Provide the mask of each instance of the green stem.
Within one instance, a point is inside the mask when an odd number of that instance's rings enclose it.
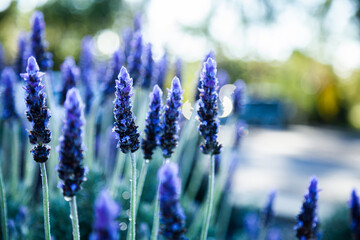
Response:
[[[148,169],[149,164],[149,160],[145,159],[147,160],[144,160],[142,166],[139,178],[138,186],[137,191],[137,196],[136,213],[137,213],[139,207],[142,194],[145,181]]]
[[[73,239],[76,240],[80,240],[80,234],[79,225],[78,214],[77,209],[76,196],[73,196],[69,202],[70,206],[71,213],[71,217],[73,233]]]
[[[50,240],[51,239],[50,230],[50,224],[49,205],[49,194],[47,176],[45,163],[40,163],[41,173],[42,182],[43,198],[44,218],[45,238],[46,240]]]
[[[1,212],[1,219],[2,235],[2,239],[7,240],[8,240],[7,221],[7,212],[6,201],[5,188],[3,182],[2,171],[0,167],[0,194]]]
[[[201,240],[206,240],[212,212],[214,192],[214,187],[215,167],[215,163],[213,155],[211,153],[210,158],[209,176],[208,187],[208,193],[206,209],[205,218],[203,222],[202,230],[201,235]]]
[[[131,190],[130,209],[130,217],[129,219],[130,227],[129,231],[131,231],[130,234],[130,238],[131,240],[135,240],[136,238],[136,202],[137,204],[136,195],[136,158],[135,153],[131,153],[130,155],[131,159],[131,176],[130,180],[131,184]]]
[[[12,160],[11,165],[11,189],[14,196],[15,196],[17,191],[18,185],[18,180],[20,176],[19,173],[19,165],[20,167],[19,160],[19,151],[18,144],[20,141],[18,138],[19,126],[18,128],[17,123],[13,123],[15,124],[11,124],[12,129],[10,129],[12,137],[11,138],[11,156]]]
[[[124,154],[119,150],[118,149],[116,165],[113,174],[112,172],[112,177],[110,185],[110,191],[112,195],[115,198],[117,196],[118,184],[119,177],[121,176],[125,163],[126,159],[126,154]]]

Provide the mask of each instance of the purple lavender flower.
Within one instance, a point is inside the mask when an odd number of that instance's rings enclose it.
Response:
[[[221,145],[217,141],[217,136],[219,125],[219,121],[217,117],[218,110],[217,107],[218,96],[217,92],[218,86],[218,81],[216,75],[216,62],[212,58],[208,58],[206,62],[204,63],[203,68],[201,75],[201,80],[200,97],[198,114],[200,122],[199,130],[205,141],[201,146],[201,151],[205,154],[213,154],[215,155],[220,153]]]
[[[131,42],[133,37],[133,33],[132,29],[128,28],[127,28],[122,31],[122,35],[124,50],[123,48],[124,58],[124,64],[126,65],[129,63],[127,62],[131,51]]]
[[[120,212],[121,208],[119,204],[112,199],[110,194],[107,190],[102,190],[98,196],[95,202],[94,208],[95,216],[95,221],[93,227],[93,231],[90,236],[89,240],[113,240],[118,239],[119,226],[116,220]]]
[[[86,180],[85,174],[87,170],[82,164],[84,156],[83,151],[84,151],[83,136],[83,127],[85,123],[83,112],[83,104],[79,92],[76,88],[73,88],[68,91],[64,105],[65,111],[65,117],[63,121],[62,135],[59,140],[61,144],[58,146],[59,156],[59,164],[57,168],[58,173],[61,180],[58,185],[62,190],[64,197],[73,197],[81,188],[81,183]]]
[[[187,239],[185,236],[185,219],[186,217],[182,208],[180,204],[181,181],[178,175],[179,172],[177,164],[170,162],[162,166],[159,170],[158,174],[158,178],[160,183],[159,188],[160,218],[160,228],[159,232],[164,238],[169,239]]]
[[[157,84],[162,90],[163,88],[166,77],[166,75],[168,70],[168,66],[167,53],[165,52],[162,58],[157,62],[156,67],[156,73],[154,79],[153,78],[154,82],[152,85],[153,85]]]
[[[115,79],[117,79],[117,77],[120,71],[123,61],[123,53],[121,49],[118,50],[114,52],[108,68],[105,75],[105,81],[102,85],[102,95],[103,93],[102,99],[102,103],[104,103],[107,97],[112,96],[115,90]]]
[[[359,199],[355,190],[356,189],[354,189],[351,194],[351,198],[349,203],[350,207],[351,223],[351,229],[353,233],[354,239],[360,239],[360,214]]]
[[[17,74],[20,74],[25,71],[27,58],[28,58],[27,41],[26,33],[22,32],[19,36],[18,41],[18,46],[16,59],[14,68]]]
[[[134,32],[141,31],[142,27],[142,14],[140,13],[136,13],[134,16],[133,20],[134,28]]]
[[[175,64],[175,76],[177,76],[180,80],[180,81],[184,80],[182,78],[182,72],[183,64],[181,59],[179,58],[177,58]]]
[[[131,45],[131,49],[130,54],[128,58],[128,66],[129,72],[133,78],[134,80],[134,85],[136,85],[139,81],[142,62],[141,60],[142,56],[143,48],[142,36],[141,32],[136,32],[132,40]]]
[[[246,103],[246,85],[244,81],[240,79],[233,84],[237,87],[236,88],[233,95],[233,110],[235,115],[239,115],[240,114],[244,111]]]
[[[154,61],[152,55],[152,47],[150,43],[149,42],[146,46],[146,55],[142,70],[142,87],[147,89],[151,87],[150,86],[153,80]]]
[[[146,119],[145,126],[145,137],[142,141],[142,147],[144,154],[144,159],[152,159],[152,155],[154,150],[160,143],[161,123],[160,121],[162,105],[162,91],[157,84],[155,85],[152,92],[150,94],[150,98],[149,111]]]
[[[263,210],[262,215],[263,216],[262,221],[264,227],[268,227],[274,216],[273,205],[274,200],[276,195],[276,191],[272,191],[269,195],[267,204]]]
[[[74,60],[72,57],[67,57],[61,66],[60,65],[62,75],[63,85],[60,97],[60,104],[63,105],[66,99],[67,94],[68,90],[76,86],[76,83],[79,76],[79,69],[78,69]]]
[[[219,83],[219,87],[221,87],[229,83],[230,82],[230,78],[229,75],[226,70],[222,69],[219,69],[217,74]]]
[[[202,85],[200,84],[202,84],[201,81],[201,73],[200,76],[198,80],[196,93],[195,95],[195,99],[196,101],[200,99],[200,90]],[[211,57],[212,58],[215,60],[215,55],[213,51],[210,51],[205,57],[204,61],[202,62],[202,66],[207,60],[207,59]]]
[[[92,37],[88,36],[85,36],[82,40],[82,46],[80,58],[80,69],[82,82],[84,86],[85,90],[85,113],[88,114],[91,108],[92,100],[94,95],[93,90],[93,69],[94,65],[92,51],[91,53],[92,43]]]
[[[14,85],[16,78],[16,76],[12,68],[8,67],[6,67],[2,72],[1,77],[1,81],[3,86],[2,97],[2,103],[3,107],[2,112],[2,119],[7,120],[13,119],[18,117],[15,106],[14,89]]]
[[[50,151],[50,147],[45,145],[51,141],[51,133],[48,128],[49,120],[51,116],[50,111],[46,105],[46,94],[44,90],[44,86],[41,82],[41,79],[44,74],[45,73],[39,72],[39,67],[34,57],[30,57],[28,60],[28,64],[26,69],[27,73],[20,74],[21,76],[26,82],[25,91],[26,89],[25,98],[26,106],[27,108],[26,113],[28,121],[32,123],[32,130],[30,131],[29,138],[31,144],[37,144],[31,151],[36,162],[42,163],[47,161]]]
[[[164,112],[164,118],[162,126],[163,133],[160,140],[164,158],[170,158],[172,154],[174,149],[177,145],[179,137],[178,134],[179,126],[178,122],[180,115],[180,110],[182,98],[183,91],[181,87],[180,80],[175,76],[172,81],[171,88],[168,92],[167,100]]]
[[[298,223],[295,227],[296,233],[296,237],[301,240],[304,240],[314,238],[317,236],[318,220],[316,211],[318,196],[318,190],[317,186],[318,180],[314,177],[311,181],[308,189],[308,193],[305,195],[305,199],[303,203],[302,208],[300,213],[297,217]]]
[[[133,81],[130,77],[125,67],[122,67],[118,76],[118,80],[116,80],[116,91],[115,93],[116,97],[114,101],[114,110],[113,110],[115,121],[114,125],[113,130],[116,134],[116,138],[118,141],[117,147],[120,148],[123,153],[134,152],[138,150],[139,146],[139,134],[135,122],[135,118],[132,112],[132,105],[131,96],[133,95],[132,88]]]
[[[46,49],[48,44],[45,39],[45,25],[43,13],[38,11],[33,14],[32,18],[31,47],[31,53],[37,60],[41,69],[45,71],[46,71],[52,68],[53,64],[52,58],[52,54],[48,52],[46,52]]]

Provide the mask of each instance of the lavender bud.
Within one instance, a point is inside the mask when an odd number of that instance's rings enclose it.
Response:
[[[164,118],[162,126],[163,133],[161,137],[161,146],[163,153],[164,158],[170,158],[172,154],[174,149],[177,145],[179,137],[178,135],[179,127],[178,121],[180,116],[180,107],[182,106],[182,102],[183,96],[182,98],[183,91],[181,87],[180,80],[175,76],[172,81],[171,87],[170,91],[168,88],[168,94],[165,108],[164,113]]]
[[[300,214],[297,217],[298,224],[295,227],[296,233],[296,237],[301,240],[314,238],[317,236],[318,220],[316,211],[318,196],[318,192],[317,185],[318,181],[314,176],[311,181],[308,190],[308,192],[305,197]]]
[[[26,62],[29,56],[27,48],[27,40],[26,33],[23,33],[23,32],[19,35],[18,42],[18,47],[17,54],[14,67],[17,74],[19,74],[25,71],[26,65],[27,64]]]
[[[94,209],[95,215],[95,221],[93,227],[93,231],[90,236],[89,240],[114,240],[118,239],[119,226],[116,220],[120,212],[121,208],[119,204],[113,200],[109,192],[103,189],[98,196],[95,201]]]
[[[149,89],[152,82],[153,77],[154,61],[152,55],[152,47],[150,43],[146,45],[146,55],[142,70],[142,87],[147,89],[148,87]]]
[[[216,75],[216,62],[212,58],[208,58],[208,60],[204,63],[203,68],[201,75],[201,80],[200,97],[198,114],[200,122],[199,130],[205,141],[201,146],[201,151],[205,154],[213,154],[215,155],[220,153],[221,145],[217,141],[217,136],[219,125],[219,121],[217,117],[218,111],[217,106],[218,96],[217,92],[218,86],[218,81]]]
[[[134,80],[134,85],[136,85],[139,81],[142,62],[142,60],[141,62],[143,47],[142,36],[141,32],[136,32],[132,40],[131,45],[131,49],[130,54],[128,58],[128,66],[129,72],[133,78]]]
[[[1,76],[1,81],[3,86],[2,97],[2,107],[3,105],[2,118],[4,120],[9,120],[13,118],[17,118],[18,116],[15,107],[14,87],[15,79],[16,81],[16,76],[12,68],[8,67],[7,67],[2,71]]]
[[[236,88],[233,95],[233,110],[235,115],[239,115],[240,114],[244,111],[246,103],[246,85],[244,81],[240,79],[233,84],[237,87]]]
[[[103,98],[102,101],[103,102],[105,101],[107,97],[112,96],[115,90],[115,81],[113,80],[117,79],[117,77],[120,71],[122,63],[123,63],[123,54],[121,49],[118,50],[114,52],[108,68],[105,75],[105,81],[102,85]]]
[[[62,128],[62,135],[59,140],[61,144],[58,146],[59,158],[59,164],[57,168],[60,180],[58,187],[62,189],[64,197],[73,197],[81,188],[81,183],[86,180],[85,174],[87,170],[82,164],[84,158],[83,129],[85,122],[83,114],[83,104],[79,92],[76,88],[72,88],[67,93],[66,99],[64,103],[65,115]]]
[[[269,195],[267,204],[266,204],[265,208],[264,208],[262,213],[263,219],[262,218],[263,225],[265,228],[268,227],[274,216],[273,205],[274,199],[276,195],[276,191],[272,191]]]
[[[351,226],[350,226],[353,233],[354,239],[360,239],[360,214],[359,199],[355,190],[356,189],[354,189],[351,194],[351,198],[349,203],[350,207],[351,222]]]
[[[199,100],[200,98],[200,90],[202,85],[200,84],[202,84],[201,81],[201,73],[200,76],[198,80],[196,93],[195,96],[195,101]],[[207,59],[211,57],[212,58],[215,60],[215,56],[214,52],[210,51],[206,56],[203,62],[202,63],[202,67],[203,65],[207,60]]]
[[[47,161],[50,151],[50,147],[42,144],[48,144],[51,140],[51,133],[48,128],[49,120],[51,116],[50,111],[46,105],[46,94],[44,90],[44,86],[41,81],[41,79],[44,74],[45,73],[39,72],[39,67],[34,57],[30,57],[28,60],[28,64],[26,69],[27,73],[21,74],[21,77],[26,81],[25,92],[26,113],[28,121],[32,123],[32,130],[30,131],[29,138],[31,144],[38,144],[31,151],[33,155],[34,160],[41,163]]]
[[[46,71],[52,68],[53,64],[52,58],[52,54],[48,52],[46,52],[46,49],[48,44],[45,39],[45,24],[43,14],[42,12],[37,11],[32,15],[32,19],[31,44],[31,53],[37,60],[41,69],[45,71]]]
[[[177,58],[175,64],[175,76],[177,76],[180,80],[181,82],[182,80],[182,70],[183,64],[181,59],[179,58]]]
[[[162,91],[157,84],[155,85],[152,92],[150,94],[150,98],[149,111],[146,119],[145,126],[145,137],[142,141],[142,147],[144,154],[144,159],[152,159],[152,155],[154,150],[160,143],[161,123],[160,121],[162,105]]]
[[[123,153],[134,152],[139,149],[139,134],[137,130],[138,126],[136,126],[135,122],[135,118],[132,112],[132,103],[131,98],[133,94],[132,89],[133,81],[130,77],[125,67],[122,67],[118,76],[118,80],[116,80],[116,88],[114,104],[114,109],[113,111],[115,120],[113,130],[116,134],[116,138],[118,141],[117,147],[120,148]]]
[[[91,50],[92,46],[92,37],[88,36],[87,36],[82,39],[82,46],[80,58],[80,69],[82,82],[85,88],[85,111],[86,115],[90,111],[93,97],[94,96],[93,87],[93,70],[94,66],[93,57]]]
[[[152,85],[153,85],[157,84],[162,90],[163,88],[166,77],[166,75],[168,70],[168,66],[167,53],[165,52],[162,58],[157,62],[156,67],[156,73],[154,79],[153,78],[154,82]]]
[[[180,203],[181,181],[178,175],[179,172],[177,164],[170,162],[164,165],[159,169],[158,178],[160,183],[159,188],[160,215],[160,228],[159,232],[164,238],[169,239],[187,239],[185,236],[185,219],[186,217]]]
[[[78,69],[74,60],[72,57],[67,57],[61,66],[60,66],[63,83],[63,85],[60,97],[60,104],[63,105],[66,99],[67,94],[68,90],[76,86],[76,82],[79,75],[79,69]]]

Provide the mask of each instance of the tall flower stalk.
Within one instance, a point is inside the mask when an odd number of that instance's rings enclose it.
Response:
[[[50,152],[50,147],[46,145],[51,142],[51,133],[48,128],[49,120],[51,116],[50,111],[46,105],[46,94],[41,79],[45,73],[39,72],[40,69],[34,57],[30,57],[28,60],[28,64],[26,70],[28,72],[20,75],[26,82],[25,92],[26,114],[27,118],[32,125],[32,129],[29,134],[30,143],[35,145],[31,152],[35,161],[40,163],[43,192],[44,217],[45,233],[45,240],[51,239],[50,232],[49,202],[47,176],[45,162],[48,160]]]
[[[201,86],[199,90],[200,94],[199,97],[200,97],[198,114],[200,122],[199,131],[204,140],[200,147],[201,151],[205,154],[210,154],[210,162],[208,188],[208,195],[206,205],[206,211],[205,218],[203,222],[202,230],[200,239],[206,240],[212,212],[213,204],[215,169],[214,155],[220,154],[221,145],[217,141],[217,136],[219,125],[219,121],[217,117],[218,111],[217,106],[218,96],[217,92],[218,86],[218,80],[216,76],[216,62],[210,56],[204,63],[200,78]]]
[[[130,221],[130,239],[135,240],[136,230],[136,202],[137,204],[136,195],[136,158],[134,153],[139,149],[140,145],[139,138],[139,134],[137,130],[138,126],[136,126],[135,122],[135,118],[132,111],[132,103],[131,98],[133,94],[132,88],[133,82],[128,73],[125,67],[122,67],[116,81],[116,87],[114,105],[114,109],[113,111],[115,120],[113,130],[116,134],[116,138],[118,141],[117,147],[125,154],[129,153],[131,158],[131,177],[130,181],[131,185],[130,212],[129,223]]]
[[[76,198],[76,194],[81,188],[81,183],[86,180],[85,176],[87,169],[82,164],[84,157],[83,151],[84,147],[83,140],[83,127],[85,123],[83,111],[84,107],[78,90],[76,88],[72,88],[67,92],[66,99],[64,103],[65,113],[62,130],[62,135],[60,138],[60,145],[58,146],[59,156],[59,164],[57,168],[60,180],[58,187],[62,189],[63,195],[66,201],[69,201],[70,206],[73,231],[73,238],[77,240],[80,239],[80,235],[77,210]]]
[[[308,193],[305,195],[301,211],[297,218],[298,223],[295,227],[296,233],[296,237],[300,240],[306,240],[313,239],[317,237],[318,221],[316,207],[317,209],[318,191],[317,185],[318,181],[315,177],[311,179],[310,184],[308,188]]]

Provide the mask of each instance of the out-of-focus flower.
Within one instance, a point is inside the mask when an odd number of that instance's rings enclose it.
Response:
[[[262,221],[264,227],[268,227],[274,216],[273,205],[276,194],[276,191],[272,191],[269,195],[267,204],[263,210],[262,215],[263,216]]]
[[[102,103],[104,103],[109,96],[113,96],[115,89],[115,81],[117,78],[123,63],[123,53],[121,49],[119,49],[113,53],[113,55],[105,74],[105,81],[101,84],[102,90]]]
[[[236,124],[236,125],[235,139],[233,147],[236,149],[239,145],[243,137],[247,135],[248,133],[248,126],[246,122],[242,120],[238,120]]]
[[[103,189],[99,194],[95,201],[94,207],[95,217],[95,221],[93,227],[93,231],[90,236],[89,240],[114,240],[118,239],[119,230],[119,226],[116,220],[120,212],[121,208],[119,204],[113,200],[109,192]]]
[[[141,32],[136,32],[132,40],[131,45],[131,49],[130,54],[128,58],[128,66],[129,72],[133,79],[134,85],[138,84],[140,80],[141,72],[142,58],[143,46],[143,41]]]
[[[25,70],[27,62],[26,62],[29,56],[29,53],[27,47],[27,38],[26,33],[22,32],[19,36],[18,41],[18,46],[17,53],[16,57],[15,64],[14,68],[17,74],[23,73]]]
[[[59,156],[59,164],[57,168],[60,180],[59,186],[62,190],[64,197],[73,197],[81,188],[81,183],[86,180],[85,176],[87,169],[83,166],[82,162],[84,158],[83,129],[85,122],[83,112],[83,104],[79,92],[76,88],[73,88],[68,91],[64,105],[65,111],[65,117],[63,121],[62,134],[59,140],[61,144],[58,146]]]
[[[93,97],[94,95],[93,89],[94,83],[94,72],[93,68],[94,68],[93,56],[91,51],[92,45],[92,37],[88,36],[85,36],[82,40],[82,46],[80,58],[80,69],[82,82],[84,86],[85,90],[85,111],[86,115],[90,111]]]
[[[276,228],[270,228],[267,233],[266,240],[282,240],[282,235],[280,229]]]
[[[350,207],[351,225],[352,226],[350,226],[353,233],[354,239],[360,239],[360,214],[359,199],[355,189],[354,189],[351,194],[351,198],[349,203]]]
[[[219,125],[219,121],[217,117],[218,111],[217,105],[218,97],[218,81],[216,75],[216,62],[212,58],[208,58],[206,62],[204,63],[202,72],[201,73],[201,80],[200,97],[198,114],[200,122],[199,130],[200,134],[205,140],[201,147],[201,151],[205,154],[213,154],[215,155],[220,153],[221,145],[217,141],[217,136]]]
[[[217,75],[219,83],[219,87],[221,87],[227,84],[229,84],[230,80],[229,74],[228,74],[226,70],[222,69],[219,69]]]
[[[164,112],[164,117],[162,127],[163,132],[161,138],[161,146],[163,153],[164,158],[170,158],[172,154],[174,149],[177,145],[179,137],[178,135],[179,127],[178,121],[180,116],[180,108],[182,104],[182,98],[183,91],[181,87],[180,80],[175,76],[172,81],[171,88],[168,92],[167,100]]]
[[[118,76],[118,80],[116,80],[116,91],[115,93],[116,97],[114,101],[114,109],[113,111],[115,120],[113,130],[116,134],[116,138],[118,141],[117,147],[120,148],[123,153],[134,152],[139,149],[139,134],[135,122],[135,118],[132,111],[132,103],[131,98],[133,94],[132,88],[133,82],[128,73],[125,67],[122,67]]]
[[[183,80],[182,77],[182,70],[183,64],[181,59],[179,58],[177,58],[175,64],[175,76],[177,76],[181,82]]]
[[[146,54],[145,59],[142,70],[142,87],[147,89],[150,88],[151,83],[153,82],[154,62],[152,54],[152,47],[150,43],[146,45]]]
[[[157,62],[156,67],[156,71],[155,76],[153,79],[154,81],[152,85],[158,84],[157,85],[162,89],[163,89],[168,69],[168,66],[167,53],[165,52],[162,58]]]
[[[152,92],[150,94],[150,100],[149,111],[146,119],[145,126],[145,137],[142,141],[142,147],[144,154],[144,158],[151,160],[154,149],[160,144],[161,122],[162,96],[162,91],[157,84],[155,85]]]
[[[34,57],[30,57],[28,60],[28,64],[26,69],[27,73],[22,73],[21,76],[26,82],[25,91],[26,114],[28,120],[32,125],[32,130],[30,131],[29,138],[31,144],[37,144],[31,151],[36,162],[42,163],[47,161],[50,151],[50,147],[44,144],[51,142],[51,133],[48,127],[50,117],[51,117],[50,111],[46,105],[46,94],[44,90],[44,86],[41,81],[41,79],[45,74],[39,71],[39,67]]]
[[[249,240],[254,240],[258,239],[259,234],[260,230],[260,223],[258,215],[255,213],[247,213],[244,218],[244,222],[245,232]]]
[[[1,81],[3,86],[2,93],[2,108],[3,106],[2,113],[2,119],[7,120],[13,119],[18,117],[15,106],[14,89],[14,85],[17,78],[12,68],[8,67],[7,67],[2,71],[1,76]]]
[[[244,110],[246,105],[246,85],[244,81],[240,79],[239,78],[234,84],[236,88],[235,88],[233,96],[233,111],[235,115],[239,115],[239,114],[243,113]]]
[[[130,54],[131,50],[131,42],[133,37],[133,33],[132,29],[128,28],[127,28],[122,31],[123,46],[124,60],[124,65],[126,65],[127,67],[128,62],[128,58]]]
[[[185,215],[179,201],[180,199],[181,181],[178,175],[179,172],[178,167],[175,163],[169,162],[162,166],[158,174],[158,178],[160,183],[159,188],[160,216],[160,228],[159,232],[164,238],[169,239],[186,239],[185,234]]]
[[[67,94],[68,90],[76,86],[76,83],[79,76],[79,70],[73,58],[71,57],[67,57],[60,67],[61,68],[61,72],[63,83],[62,89],[60,97],[60,104],[63,105],[65,101]]]

